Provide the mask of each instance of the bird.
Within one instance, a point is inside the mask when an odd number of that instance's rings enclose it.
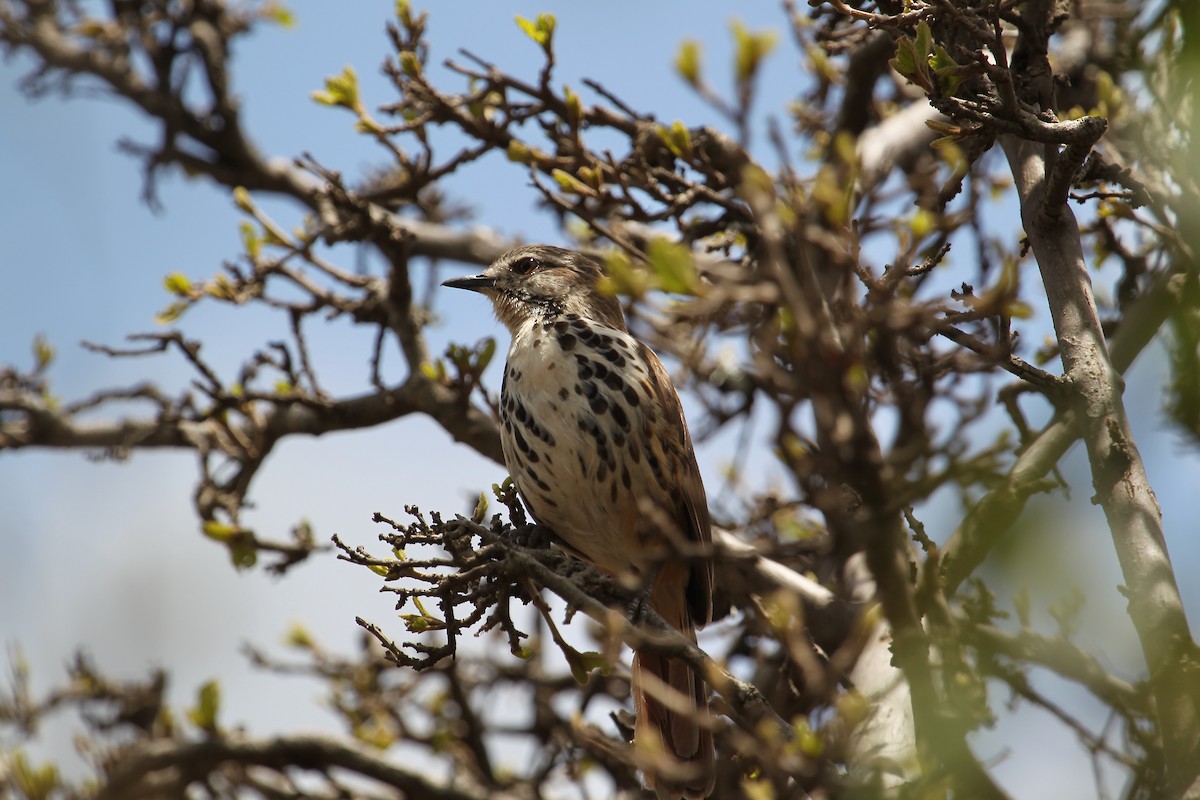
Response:
[[[629,332],[620,302],[600,284],[603,272],[597,260],[576,251],[545,245],[529,245],[505,252],[480,274],[449,279],[442,286],[479,292],[491,300],[497,318],[511,334],[499,401],[500,433],[505,464],[532,517],[568,552],[618,579],[635,581],[649,606],[677,630],[696,643],[696,628],[711,622],[713,582],[710,518],[705,491],[678,394],[664,366],[649,347]],[[661,800],[708,797],[715,784],[715,757],[705,681],[686,661],[635,648],[632,669],[635,745],[653,756],[643,762],[643,779]]]

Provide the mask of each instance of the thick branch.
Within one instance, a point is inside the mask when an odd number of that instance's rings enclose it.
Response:
[[[205,779],[224,764],[264,767],[282,772],[291,770],[326,771],[336,768],[399,790],[407,797],[430,798],[434,800],[479,800],[489,798],[516,798],[484,786],[470,792],[450,786],[440,785],[419,774],[400,768],[393,759],[384,758],[335,740],[313,736],[298,736],[256,741],[232,737],[215,737],[192,743],[156,742],[141,747],[118,763],[110,774],[108,782],[96,796],[96,800],[127,800],[140,797],[159,797],[165,785],[174,785],[182,793],[188,784]]]
[[[514,577],[525,576],[533,579],[536,584],[555,593],[570,605],[598,621],[630,647],[653,649],[686,661],[708,678],[713,690],[728,703],[738,724],[749,732],[754,733],[762,723],[769,722],[788,740],[794,736],[793,726],[779,717],[755,686],[737,678],[695,644],[681,634],[646,603],[640,608],[637,625],[614,612],[613,608],[582,589],[578,580],[558,573],[546,567],[530,551],[515,547],[486,528],[459,519],[461,525],[471,525],[470,531],[481,536],[485,542],[504,547],[506,565],[513,570]],[[612,582],[593,568],[584,570],[591,575],[590,583],[598,587]],[[628,599],[615,595],[604,599],[615,604]]]
[[[1029,631],[1013,634],[991,626],[971,624],[967,626],[968,634],[979,648],[1003,655],[1019,663],[1027,662],[1043,666],[1069,680],[1081,684],[1109,706],[1127,713],[1142,706],[1137,689],[1130,684],[1108,673],[1091,654],[1062,639],[1054,639]]]
[[[478,408],[462,403],[452,389],[417,375],[398,388],[335,401],[280,402],[253,423],[245,423],[233,431],[233,438],[246,439],[261,431],[269,444],[287,435],[318,435],[379,425],[413,413],[425,413],[438,421],[453,437],[499,463],[503,459],[493,418]],[[58,413],[43,402],[18,391],[0,390],[0,408],[23,412],[23,418],[0,424],[0,447],[98,448],[120,452],[133,448],[191,447],[203,452],[222,449],[219,443],[230,437],[227,424],[216,418],[194,420],[163,414],[151,419],[85,422]]]
[[[1105,511],[1125,580],[1130,614],[1142,645],[1158,707],[1169,781],[1175,787],[1190,785],[1200,767],[1200,715],[1197,708],[1195,649],[1163,535],[1161,513],[1130,429],[1122,398],[1123,382],[1111,362],[1100,325],[1075,218],[1069,208],[1054,216],[1042,213],[1046,181],[1044,148],[1012,137],[1001,139],[1016,181],[1025,229],[1041,272],[1059,344],[1066,379],[1089,455],[1097,501]]]
[[[992,547],[1011,527],[1023,510],[1028,499],[1041,488],[1042,480],[1081,435],[1074,410],[1066,409],[1044,428],[1023,451],[1002,482],[987,493],[968,514],[943,547],[943,588],[949,596],[978,567]],[[1176,286],[1178,275],[1168,274],[1163,276],[1128,309],[1120,327],[1110,343],[1111,363],[1118,372],[1124,373],[1153,339],[1178,302]]]

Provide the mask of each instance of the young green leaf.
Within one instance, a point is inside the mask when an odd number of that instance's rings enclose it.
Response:
[[[531,39],[540,45],[545,45],[544,35],[539,32],[535,23],[521,16],[516,16],[515,20],[520,29]]]
[[[599,290],[613,295],[621,294],[629,296],[635,299],[641,298],[650,288],[650,280],[645,271],[634,267],[627,255],[619,251],[615,251],[606,258],[605,275],[598,284]]]
[[[187,297],[190,293],[192,288],[190,280],[185,276],[179,273],[171,273],[164,278],[164,288],[170,293],[182,297]]]
[[[303,649],[312,649],[315,643],[308,629],[298,622],[294,622],[289,629],[285,637],[285,644],[292,647]]]
[[[198,692],[196,706],[188,710],[187,715],[189,720],[199,729],[208,733],[215,733],[217,726],[217,718],[220,702],[220,693],[219,684],[214,680],[210,680],[201,686]]]
[[[271,0],[259,9],[259,14],[263,19],[274,23],[285,29],[290,29],[296,26],[296,18],[294,12],[280,1],[276,0]]]
[[[233,191],[234,202],[241,211],[249,212],[253,209],[253,205],[250,193],[244,186],[236,186]]]
[[[657,238],[650,241],[647,247],[647,254],[661,289],[668,292],[683,294],[694,294],[697,278],[693,258],[687,247],[663,238]]]
[[[763,61],[774,48],[777,39],[775,31],[753,32],[748,29],[737,19],[730,24],[734,35],[735,53],[735,77],[739,83],[747,82],[753,78]]]
[[[181,302],[175,302],[154,316],[155,323],[161,325],[168,325],[175,321],[189,308],[189,304]]]
[[[238,527],[219,522],[215,520],[207,520],[203,523],[202,530],[205,536],[219,542],[227,542],[242,532]]]
[[[563,190],[570,193],[590,196],[594,196],[595,192],[585,184],[569,173],[561,169],[553,169],[550,174]]]
[[[515,16],[515,21],[525,34],[544,49],[549,49],[556,25],[556,18],[551,14],[539,14],[535,22],[520,16]]]
[[[478,347],[477,354],[475,361],[475,369],[480,372],[487,368],[494,356],[496,351],[496,341],[494,337],[486,337]]]
[[[926,21],[922,18],[917,26],[914,44],[916,50],[923,60],[931,52],[932,36],[930,27]]]
[[[18,750],[5,756],[3,765],[6,779],[5,785],[16,790],[16,796],[32,800],[47,800],[61,795],[55,791],[60,788],[61,778],[58,768],[51,762],[37,767],[24,752]]]
[[[578,128],[582,119],[582,104],[579,95],[571,90],[569,86],[564,86],[564,99],[566,107],[566,113],[565,117],[569,126],[573,128]]]
[[[611,671],[611,664],[599,653],[592,651],[581,652],[568,648],[564,648],[564,654],[567,659],[569,668],[577,683],[583,685],[587,683],[589,675],[593,670],[597,670],[606,675]]]
[[[938,80],[940,90],[945,97],[952,97],[962,81],[962,69],[942,46],[934,44],[933,52],[929,57],[928,62]]]
[[[357,112],[363,111],[360,100],[357,76],[353,67],[347,65],[339,75],[327,77],[325,81],[325,89],[316,91],[311,94],[312,99],[319,103],[326,105],[344,107]]]
[[[509,142],[506,153],[509,160],[513,162],[525,164],[530,164],[534,162],[534,153],[530,148],[520,141],[514,139]]]
[[[406,50],[400,53],[400,63],[403,73],[410,78],[415,78],[419,77],[422,71],[422,66],[418,57],[414,52]]]
[[[691,158],[692,152],[690,133],[685,125],[677,119],[669,128],[660,125],[657,129],[660,137],[674,155],[685,160]]]
[[[687,39],[682,42],[674,64],[677,73],[691,86],[698,87],[701,82],[701,47],[698,41]]]
[[[247,569],[254,566],[257,560],[257,548],[253,537],[245,532],[229,543],[229,552],[232,564],[238,569]]]
[[[53,360],[55,356],[55,349],[43,336],[39,335],[34,338],[33,349],[35,360],[35,369],[40,372],[46,368]]]
[[[244,220],[239,223],[239,231],[243,245],[247,254],[252,259],[257,259],[261,251],[262,239],[259,237],[254,225]]]

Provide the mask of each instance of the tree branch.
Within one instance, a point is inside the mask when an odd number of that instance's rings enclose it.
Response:
[[[1080,436],[1076,412],[1066,407],[1026,446],[1001,483],[990,490],[975,505],[943,546],[941,564],[944,591],[949,595],[978,567],[992,547],[1011,527],[1023,510],[1029,497],[1045,489],[1042,481]],[[1161,276],[1127,309],[1121,325],[1110,342],[1111,361],[1115,370],[1124,374],[1153,339],[1179,302],[1179,273],[1173,272]]]
[[[1005,135],[1001,141],[1016,181],[1025,229],[1042,274],[1068,384],[1092,468],[1095,499],[1105,511],[1126,584],[1130,615],[1141,642],[1157,704],[1169,782],[1177,790],[1192,783],[1200,766],[1200,718],[1194,673],[1197,667],[1195,648],[1163,535],[1161,512],[1131,433],[1122,398],[1123,384],[1105,345],[1074,215],[1068,207],[1055,217],[1043,213],[1046,179],[1043,147]]]
[[[485,798],[507,798],[523,800],[535,796],[531,793],[510,794],[483,786],[470,790],[436,783],[423,776],[397,766],[395,759],[378,756],[348,744],[317,736],[282,737],[258,741],[235,736],[218,736],[195,742],[150,742],[120,760],[108,775],[108,781],[96,795],[96,800],[129,800],[162,796],[165,787],[174,787],[182,797],[187,786],[198,781],[203,782],[214,772],[227,764],[264,767],[278,772],[343,770],[400,791],[406,796],[447,800],[481,800]]]

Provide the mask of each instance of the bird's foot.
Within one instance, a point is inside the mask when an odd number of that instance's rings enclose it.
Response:
[[[550,548],[553,542],[553,535],[548,529],[535,523],[523,526],[514,530],[511,535],[511,541],[515,544],[528,549],[541,550]]]
[[[650,606],[650,587],[647,586],[637,593],[637,595],[626,605],[626,612],[627,618],[633,625],[639,625],[643,622],[645,613]]]

